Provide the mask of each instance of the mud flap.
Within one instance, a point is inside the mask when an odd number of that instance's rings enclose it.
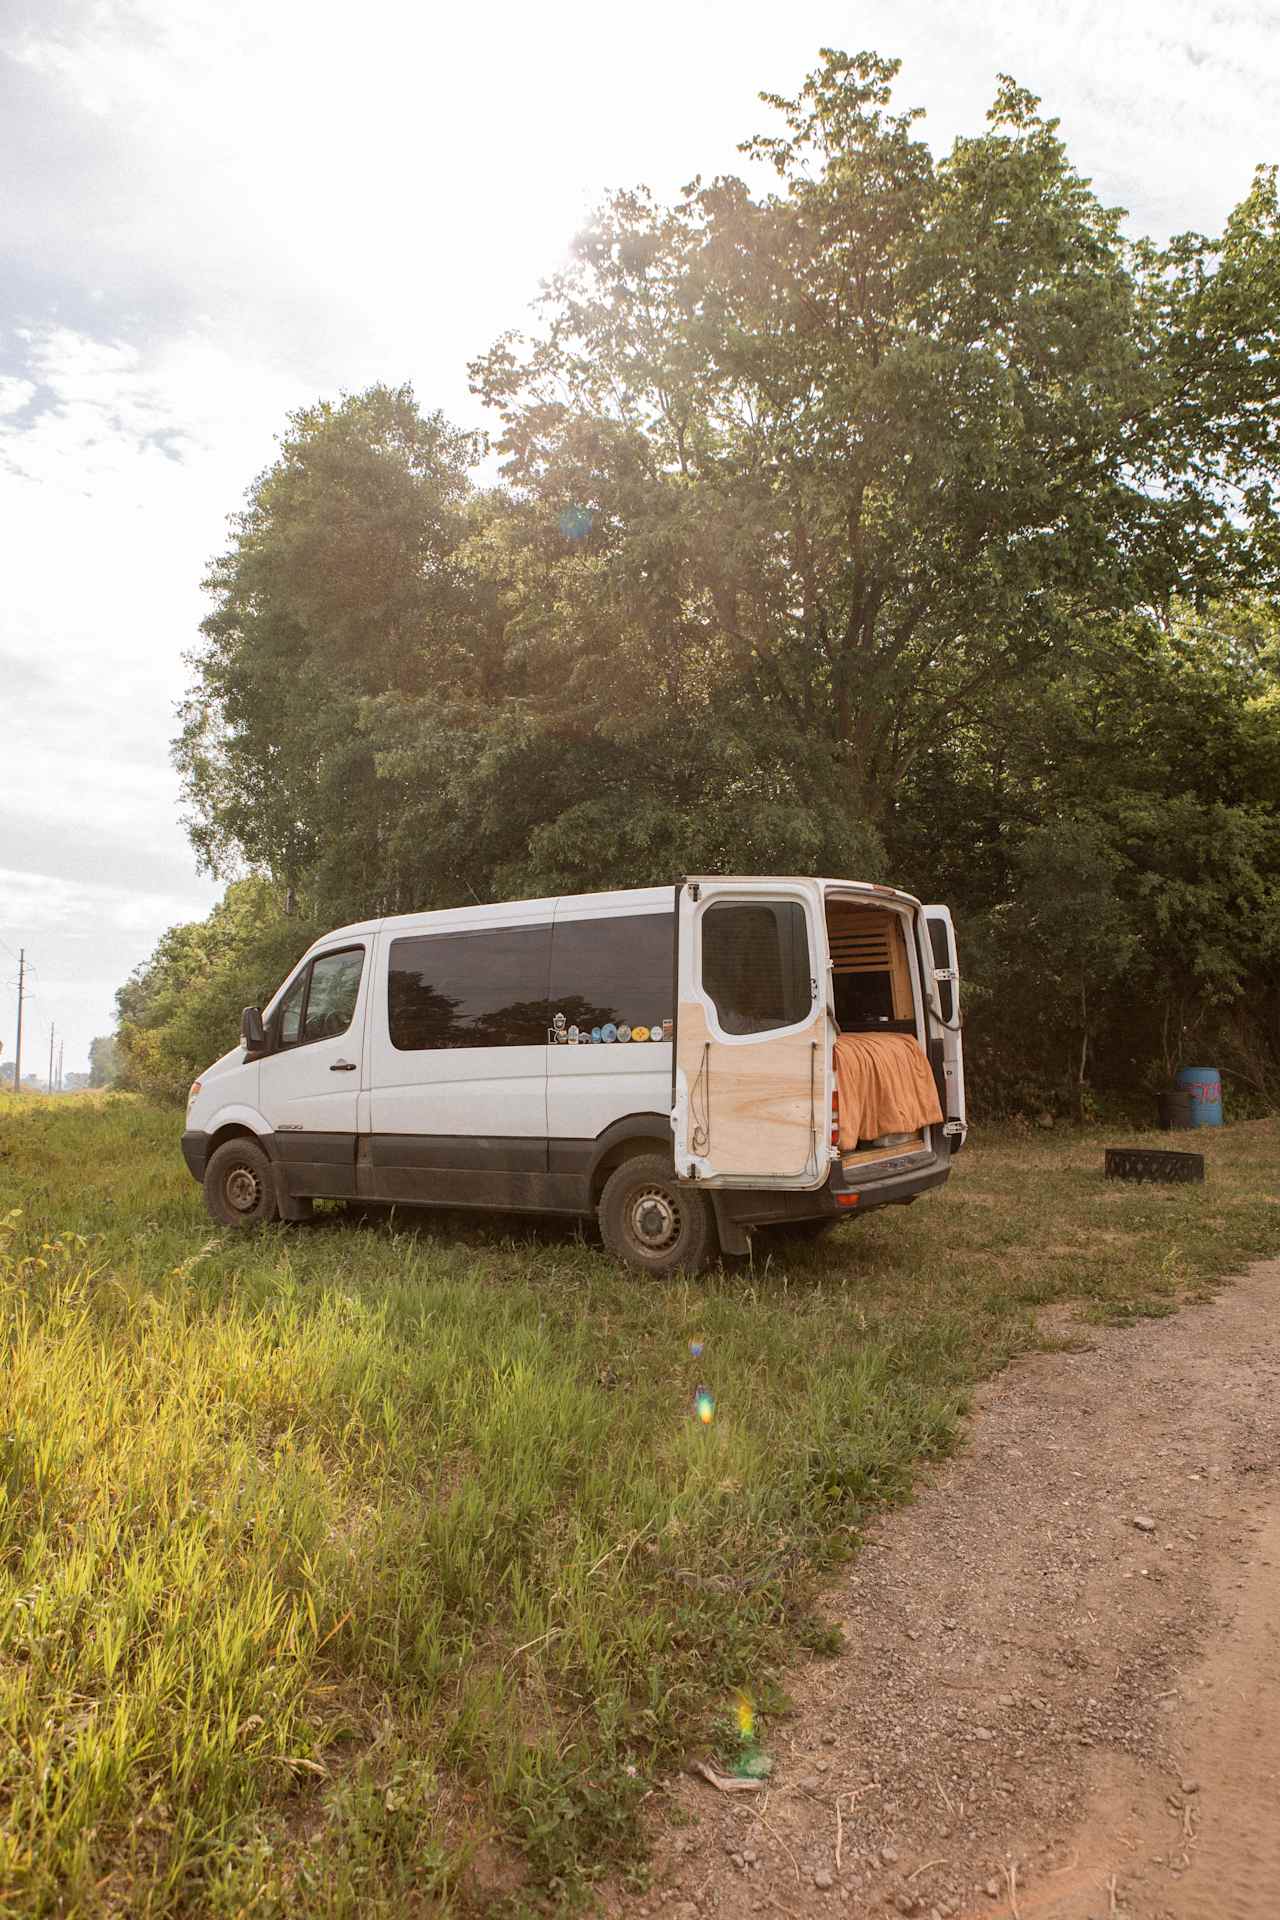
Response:
[[[298,1222],[312,1220],[314,1213],[314,1201],[308,1197],[296,1197],[288,1193],[286,1182],[286,1169],[281,1161],[272,1159],[272,1172],[279,1219],[286,1222]]]
[[[730,1257],[747,1256],[752,1249],[748,1229],[732,1216],[728,1204],[728,1196],[719,1190],[711,1189],[709,1196],[712,1202],[720,1245],[722,1253]]]

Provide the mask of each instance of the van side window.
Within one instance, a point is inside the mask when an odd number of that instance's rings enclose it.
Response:
[[[276,1043],[280,1048],[296,1045],[299,1034],[309,969],[304,969],[287,993],[277,1010],[273,1021],[276,1031]]]
[[[675,942],[674,910],[654,913],[615,915],[590,919],[556,921],[552,944],[550,1001],[551,1015],[564,1014],[566,1027],[576,1025],[586,1034],[609,1023],[662,1032],[663,1023],[672,1020]]]
[[[401,1051],[465,1047],[546,1045],[548,1021],[547,993],[551,930],[549,924],[406,937],[391,941],[388,983],[388,1022],[392,1046]]]
[[[272,1017],[275,1049],[282,1050],[343,1034],[350,1026],[355,1011],[365,952],[363,947],[353,947],[318,956],[303,969],[279,1003]]]
[[[709,904],[701,918],[701,975],[703,988],[714,1003],[721,1028],[728,1034],[759,1033],[792,1025],[806,1018],[812,1004],[811,965],[804,907],[794,902],[725,902]]]
[[[928,917],[927,922],[933,965],[936,969],[945,970],[950,965],[946,925],[942,918]],[[953,983],[949,981],[934,982],[940,1014],[945,1022],[952,1022],[955,1017],[955,996]]]
[[[319,956],[313,961],[302,1030],[302,1043],[340,1035],[348,1029],[354,1015],[364,958],[363,949],[356,948]]]

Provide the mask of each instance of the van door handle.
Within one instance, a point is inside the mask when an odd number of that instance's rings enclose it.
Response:
[[[337,1072],[345,1072],[357,1070],[356,1063],[352,1063],[343,1061],[339,1061],[331,1064],[330,1071]]]

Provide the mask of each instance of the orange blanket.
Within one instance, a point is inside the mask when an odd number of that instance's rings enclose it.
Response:
[[[837,1036],[835,1047],[840,1149],[846,1152],[855,1149],[859,1139],[869,1140],[885,1134],[915,1133],[925,1125],[940,1123],[943,1117],[932,1072],[926,1056],[915,1037],[904,1033],[850,1033]]]

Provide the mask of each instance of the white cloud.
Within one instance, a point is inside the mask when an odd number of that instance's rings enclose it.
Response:
[[[189,903],[184,895],[69,881],[59,876],[0,867],[0,894],[8,923],[32,923],[40,933],[68,935],[79,941],[94,942],[114,934],[146,933],[158,923],[166,927],[189,917]]]
[[[0,376],[0,417],[17,413],[24,409],[35,395],[36,389],[31,381],[11,376]]]

